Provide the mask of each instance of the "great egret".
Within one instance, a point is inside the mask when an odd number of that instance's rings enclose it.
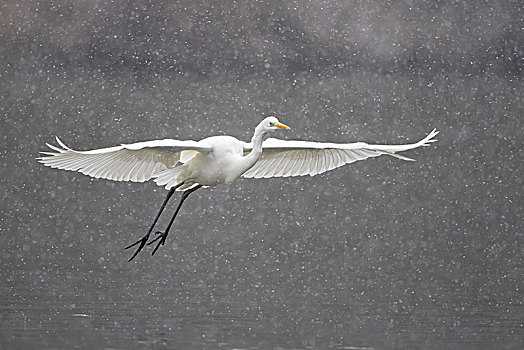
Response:
[[[155,254],[160,245],[164,245],[170,229],[185,199],[193,192],[202,187],[213,186],[225,183],[229,184],[239,177],[255,178],[283,177],[308,175],[313,176],[359,160],[382,155],[388,155],[405,160],[414,160],[394,153],[429,145],[438,131],[434,130],[418,143],[402,145],[373,145],[361,142],[345,144],[282,140],[268,137],[269,133],[279,129],[290,130],[288,126],[281,123],[272,115],[263,120],[256,128],[250,144],[229,136],[214,136],[199,141],[166,139],[141,142],[113,147],[86,151],[77,151],[67,147],[57,136],[56,140],[61,148],[48,144],[46,145],[56,152],[40,152],[46,155],[37,159],[39,162],[49,167],[80,172],[91,177],[120,181],[142,182],[153,179],[157,185],[164,186],[169,191],[157,215],[145,235],[126,249],[139,245],[129,262],[147,245],[159,241],[151,254]],[[148,242],[152,231],[166,205],[175,191],[184,191],[180,201],[165,231],[156,231],[157,237]]]

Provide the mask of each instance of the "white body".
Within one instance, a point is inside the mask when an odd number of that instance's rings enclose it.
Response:
[[[141,182],[153,179],[156,183],[169,189],[181,184],[176,190],[184,190],[197,185],[210,186],[232,182],[239,177],[258,178],[315,175],[360,160],[381,155],[389,155],[405,160],[413,160],[395,153],[428,145],[436,140],[432,138],[438,133],[435,129],[424,139],[415,143],[403,145],[374,145],[361,142],[344,144],[281,140],[268,137],[269,132],[279,129],[290,129],[273,117],[267,117],[259,124],[250,143],[246,143],[230,136],[213,136],[200,141],[185,141],[168,139],[149,141],[89,151],[76,151],[69,148],[57,138],[61,148],[47,144],[54,152],[41,152],[47,155],[39,158],[39,162],[54,168],[76,171],[97,178],[103,178],[118,181],[128,181]]]
[[[194,152],[193,157],[187,160],[184,165],[180,166],[179,178],[206,186],[212,186],[225,183],[231,183],[245,172],[251,164],[244,162],[244,142],[230,136],[214,136],[202,140],[201,144],[208,145],[213,149],[209,152]]]

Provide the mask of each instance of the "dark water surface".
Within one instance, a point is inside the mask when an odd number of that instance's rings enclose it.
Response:
[[[221,253],[213,249],[205,248],[193,251],[177,251],[176,258],[125,264],[102,259],[64,259],[63,264],[73,266],[37,266],[7,272],[7,282],[1,286],[2,347],[13,349],[42,348],[62,349],[75,348],[141,349],[198,348],[286,348],[380,349],[401,348],[460,348],[464,349],[517,348],[522,344],[522,304],[504,295],[479,295],[479,288],[469,284],[473,281],[451,281],[446,285],[429,282],[431,278],[382,274],[379,267],[370,275],[355,273],[360,267],[339,268],[337,272],[322,272],[314,252],[313,263],[305,255],[299,263],[294,254],[281,251],[284,260],[277,264],[275,257],[264,259],[273,267],[262,270],[263,261],[242,252]],[[348,248],[346,261],[359,254]],[[336,264],[334,259],[327,264]]]
[[[109,348],[113,349],[150,348],[330,348],[338,349],[359,348],[516,348],[520,345],[518,334],[522,334],[521,321],[522,307],[485,300],[478,301],[434,303],[418,307],[405,303],[380,300],[372,303],[361,300],[345,304],[328,301],[328,296],[317,296],[321,304],[295,302],[295,295],[281,296],[278,291],[265,292],[266,296],[252,298],[248,293],[232,296],[225,286],[215,286],[212,296],[204,295],[209,300],[203,300],[202,287],[197,284],[174,289],[167,282],[143,281],[135,283],[122,281],[118,283],[102,272],[89,287],[99,292],[85,295],[78,291],[71,294],[71,284],[85,285],[86,281],[71,280],[61,285],[59,293],[54,293],[44,286],[33,287],[28,290],[2,288],[2,317],[2,343],[10,349],[45,348]]]

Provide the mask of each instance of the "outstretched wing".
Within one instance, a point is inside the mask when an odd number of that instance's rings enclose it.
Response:
[[[313,176],[359,160],[382,155],[389,155],[400,159],[413,161],[411,159],[395,153],[408,150],[422,146],[426,146],[435,141],[434,137],[439,133],[434,129],[429,135],[417,143],[402,145],[371,145],[363,142],[343,144],[300,141],[289,141],[271,138],[264,141],[262,155],[252,168],[245,172],[242,176],[248,178],[263,178],[297,176],[309,175]],[[247,153],[253,146],[250,142],[244,148]]]
[[[40,152],[46,156],[37,158],[39,162],[49,167],[80,172],[91,177],[120,181],[144,182],[148,180],[155,174],[161,171],[175,166],[180,159],[181,152],[188,151],[208,152],[212,148],[204,143],[189,140],[183,141],[170,139],[147,141],[107,148],[84,151],[78,151],[68,148],[57,136],[56,140],[60,147],[47,144],[54,152]]]

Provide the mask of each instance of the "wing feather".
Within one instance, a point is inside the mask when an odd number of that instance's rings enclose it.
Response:
[[[317,158],[316,163],[315,170],[316,174],[315,175],[322,173],[322,168],[324,164],[325,158],[325,152],[324,150],[320,150],[320,151],[315,152],[316,160]]]
[[[434,137],[439,133],[435,129],[423,139],[416,143],[401,145],[375,145],[362,142],[343,144],[300,141],[289,141],[270,138],[263,142],[263,152],[256,164],[241,176],[248,178],[261,178],[308,175],[312,176],[361,160],[382,155],[389,155],[404,160],[414,160],[396,153],[428,145],[436,141]],[[247,153],[254,146],[250,143],[245,145],[244,149]]]
[[[93,177],[98,178],[104,177],[102,176],[104,175],[102,174],[107,173],[107,166],[113,161],[109,158],[105,158],[107,159],[102,159],[99,163],[98,167],[95,169],[93,169]]]
[[[324,171],[328,171],[333,169],[334,167],[334,158],[333,153],[331,149],[327,149],[326,151],[327,155],[327,160],[326,165],[324,169]]]
[[[296,161],[293,167],[291,168],[288,176],[291,176],[293,173],[300,172],[300,170],[303,164],[305,159],[305,155],[304,152],[296,152]]]
[[[303,174],[301,175],[309,174],[311,166],[312,158],[312,152],[311,150],[307,150],[303,152],[305,156],[304,159],[303,164],[298,174]]]
[[[334,148],[334,152],[336,161],[336,166],[337,168],[344,164],[343,155],[342,157],[341,150],[335,149]]]
[[[314,176],[320,173],[319,168],[321,159],[320,154],[323,151],[319,150],[315,150],[317,151],[311,152],[311,156],[312,155],[310,162],[310,167],[311,171],[310,175],[313,176]]]
[[[293,151],[288,159],[287,157],[278,159],[277,164],[276,166],[272,167],[272,170],[269,175],[272,177],[276,174],[283,174],[283,169],[291,160]]]
[[[170,139],[147,141],[100,149],[85,151],[76,151],[65,145],[60,139],[56,138],[59,147],[50,144],[46,144],[53,152],[44,152],[42,157],[37,158],[39,162],[49,167],[80,172],[86,175],[98,178],[103,178],[118,181],[126,181],[141,182],[149,180],[154,174],[166,169],[174,167],[180,159],[180,152],[188,150],[195,152],[210,152],[213,148],[203,142],[174,140]]]
[[[296,166],[300,158],[300,156],[299,152],[295,152],[297,151],[293,152],[291,160],[288,163],[284,170],[283,176],[286,177],[290,176],[291,175],[293,170]]]

